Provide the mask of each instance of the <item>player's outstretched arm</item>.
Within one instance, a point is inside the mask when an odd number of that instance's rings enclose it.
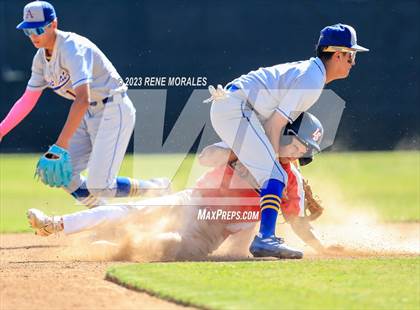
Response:
[[[230,149],[217,146],[218,145],[210,145],[203,149],[199,156],[199,162],[202,166],[213,167],[224,165],[233,161],[237,160],[236,156]]]
[[[0,124],[0,141],[30,113],[38,101],[38,100],[42,93],[42,90],[31,90],[27,89],[24,93],[16,102],[8,114],[5,118]]]
[[[65,149],[68,149],[68,145],[71,138],[74,134],[79,126],[84,116],[88,109],[89,105],[90,92],[89,89],[89,84],[85,84],[78,86],[75,90],[76,97],[71,107],[65,124],[55,144]]]
[[[299,238],[318,252],[321,253],[325,251],[325,248],[321,242],[315,234],[314,235],[313,229],[306,217],[300,217],[294,216],[288,219],[288,220],[293,230]]]

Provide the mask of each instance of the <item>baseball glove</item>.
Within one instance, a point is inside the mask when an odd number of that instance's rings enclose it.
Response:
[[[321,202],[319,198],[314,196],[312,192],[311,186],[309,184],[307,180],[303,180],[303,186],[305,193],[305,214],[309,221],[313,221],[317,219],[318,217],[322,215],[324,208],[321,206]]]
[[[40,159],[38,162],[35,173],[35,176],[39,178],[43,183],[52,187],[57,187],[66,186],[70,183],[72,176],[72,168],[70,156],[68,151],[56,145],[52,145],[49,149]]]

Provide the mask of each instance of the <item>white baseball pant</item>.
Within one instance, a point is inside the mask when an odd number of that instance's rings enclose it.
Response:
[[[226,98],[214,101],[211,107],[210,116],[213,127],[222,140],[232,149],[237,156],[239,160],[250,172],[261,187],[269,179],[276,179],[287,185],[287,174],[281,166],[276,156],[273,146],[266,135],[261,122],[254,111],[247,104],[246,98],[239,89],[238,91],[232,92],[227,92]]]
[[[114,197],[116,189],[116,177],[121,165],[131,136],[135,125],[135,109],[131,101],[127,95],[115,94],[112,101],[105,104],[99,103],[95,106],[90,106],[79,127],[69,143],[69,151],[73,167],[73,176],[72,181],[66,189],[70,194],[81,186],[86,186],[90,193],[96,196],[105,197]],[[80,173],[88,168],[88,175],[86,179]]]

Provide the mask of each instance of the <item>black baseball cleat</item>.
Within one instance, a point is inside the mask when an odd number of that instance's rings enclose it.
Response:
[[[292,248],[284,244],[284,240],[275,236],[274,235],[266,238],[263,238],[257,235],[256,235],[253,241],[250,246],[249,250],[254,257],[275,257],[281,259],[302,259],[303,255],[303,252]]]

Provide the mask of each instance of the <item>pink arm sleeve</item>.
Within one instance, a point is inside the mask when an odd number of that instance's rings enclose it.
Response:
[[[25,118],[29,114],[36,104],[39,98],[42,93],[42,90],[32,90],[26,89],[25,93],[24,93],[20,99],[18,99],[4,120],[0,124],[0,137],[4,137],[7,134]]]

